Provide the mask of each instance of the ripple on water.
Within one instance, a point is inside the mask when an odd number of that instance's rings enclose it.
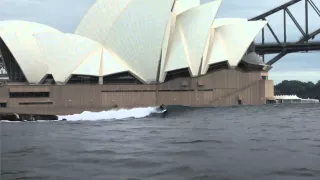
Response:
[[[187,174],[191,174],[195,172],[194,169],[189,166],[179,166],[177,167],[172,167],[168,169],[161,171],[155,173],[150,175],[150,176],[154,177],[163,175],[176,174],[181,174],[182,176],[182,174],[186,175]]]
[[[23,157],[33,154],[42,154],[42,156],[44,152],[41,151],[44,150],[39,147],[33,146],[31,147],[25,147],[18,150],[16,150],[5,152],[1,152],[7,157]]]
[[[320,144],[316,144],[318,145],[309,145],[312,147],[320,148]]]
[[[286,140],[291,141],[306,141],[310,140],[310,138],[306,138],[303,137],[299,138],[289,138]]]
[[[126,159],[121,159],[111,160],[111,161],[115,167],[123,167],[136,169],[145,168],[154,168],[162,166],[162,163],[158,162],[156,162],[149,160],[142,160],[131,158],[124,158]]]
[[[276,139],[272,139],[265,137],[259,137],[255,138],[251,138],[250,141],[261,143],[264,142],[276,142],[277,140]]]
[[[181,150],[179,151],[166,151],[155,153],[156,154],[164,156],[179,157],[198,157],[202,156],[205,157],[209,157],[209,153],[207,151],[203,150]]]
[[[93,154],[100,155],[104,154],[102,155],[111,154],[118,154],[114,151],[103,149],[100,150],[90,150],[80,151],[76,151],[76,153],[83,154]]]
[[[273,171],[269,174],[273,175],[284,176],[301,177],[316,177],[320,176],[320,170],[314,170],[306,168],[290,168],[292,169],[287,169],[275,171]]]
[[[181,142],[177,141],[171,142],[171,144],[190,144],[205,143],[210,143],[219,144],[224,143],[223,141],[215,140],[194,140],[192,141],[179,141]]]
[[[26,174],[29,172],[27,171],[1,171],[0,174],[3,175],[11,175],[22,174]]]
[[[50,178],[46,176],[32,176],[30,177],[27,176],[23,177],[19,177],[14,180],[46,180]]]
[[[254,148],[250,149],[250,151],[268,151],[268,149],[266,148]]]

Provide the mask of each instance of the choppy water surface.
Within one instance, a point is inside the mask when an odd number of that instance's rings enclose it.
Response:
[[[88,121],[55,122],[15,123],[1,122],[1,179],[6,180],[12,179],[81,180],[136,180],[141,179],[174,180],[213,180],[217,179],[232,180],[247,180],[251,179],[268,180],[320,180],[320,108],[319,104],[276,105],[223,108],[196,108],[170,107],[166,118],[157,117],[131,118],[120,120]],[[86,114],[86,118],[90,118],[90,114]],[[124,117],[122,112],[120,117]]]

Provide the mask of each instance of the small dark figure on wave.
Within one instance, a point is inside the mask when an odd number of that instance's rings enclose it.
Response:
[[[159,106],[159,108],[161,111],[165,110],[165,105],[163,104]]]

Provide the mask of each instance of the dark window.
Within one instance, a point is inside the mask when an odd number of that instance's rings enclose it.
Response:
[[[20,102],[19,105],[49,105],[53,104],[53,102]]]
[[[182,68],[184,69],[180,69],[168,72],[167,73],[165,80],[166,81],[172,80],[178,78],[187,77],[191,77],[190,73],[188,68]]]
[[[103,90],[100,92],[156,92],[156,90]]]
[[[223,61],[225,62],[222,62],[210,65],[208,69],[207,74],[213,72],[218,71],[216,70],[227,69],[229,68],[227,61]]]
[[[76,75],[72,75],[72,76],[69,80],[67,84],[99,84],[99,77],[94,76],[90,76]]]
[[[190,92],[195,90],[193,89],[169,89],[165,90],[159,90],[159,92]]]
[[[106,75],[103,79],[103,84],[142,84],[141,81],[140,81],[136,78],[130,73],[128,72],[123,72],[125,73],[120,73],[107,76]]]
[[[0,37],[0,50],[7,73],[9,78],[11,82],[27,82],[25,77],[19,65],[7,46],[6,45],[4,41]]]
[[[50,97],[50,92],[10,92],[9,94],[10,98],[43,98]]]
[[[50,74],[46,75],[46,76],[42,82],[42,84],[50,84],[51,85],[56,83],[52,75],[53,74]]]
[[[250,72],[248,71],[261,71],[263,70],[263,66],[260,65],[250,64],[244,61],[241,61],[238,66],[238,67],[244,71]]]
[[[263,81],[264,80],[268,80],[268,76],[262,76]]]
[[[266,104],[275,104],[277,102],[274,100],[268,100],[267,99]]]
[[[0,103],[0,108],[6,108],[7,107],[7,103]]]
[[[248,68],[248,64],[243,61],[241,61],[238,66],[238,68],[242,69],[243,70],[247,70]]]
[[[197,91],[214,91],[214,89],[200,89]]]

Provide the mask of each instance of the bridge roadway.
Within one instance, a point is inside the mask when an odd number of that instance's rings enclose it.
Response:
[[[255,52],[261,55],[267,54],[271,54],[280,53],[284,51],[285,51],[288,53],[303,52],[316,51],[320,51],[320,41],[315,41],[317,42],[296,43],[280,43],[282,44],[276,43],[256,43],[254,44],[255,48]]]

